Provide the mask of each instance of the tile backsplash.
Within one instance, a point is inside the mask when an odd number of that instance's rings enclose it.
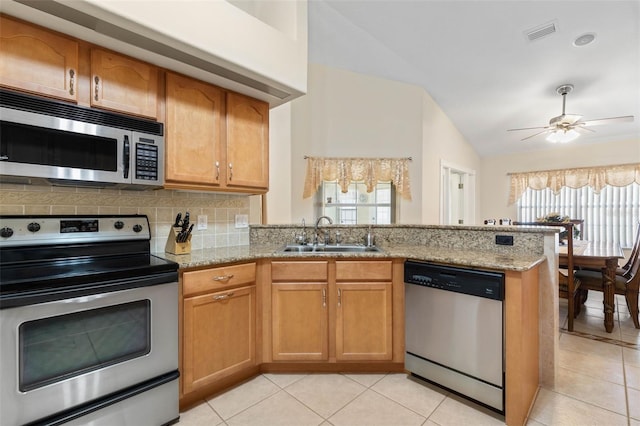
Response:
[[[158,253],[163,252],[170,228],[178,212],[183,214],[188,211],[191,217],[191,222],[196,224],[193,231],[192,248],[198,249],[245,245],[249,244],[249,228],[235,228],[235,214],[250,214],[249,196],[242,195],[166,190],[132,191],[126,190],[28,185],[0,184],[0,214],[14,215],[115,214],[143,214],[148,216],[152,232],[151,250]],[[207,230],[197,230],[197,215],[207,215]]]

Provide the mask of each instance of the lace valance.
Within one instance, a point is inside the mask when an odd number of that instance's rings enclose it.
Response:
[[[391,181],[400,195],[407,200],[411,200],[409,173],[408,168],[410,158],[341,158],[307,157],[307,166],[303,198],[308,198],[315,193],[323,181],[337,181],[343,193],[347,193],[349,184],[354,181],[364,182],[368,192],[372,192],[378,181],[387,182]]]
[[[579,188],[589,185],[597,194],[606,185],[619,187],[628,185],[635,182],[640,184],[640,163],[632,164],[553,170],[518,173],[508,173],[511,179],[509,204],[513,204],[528,188],[536,190],[550,188],[556,195],[562,187]]]

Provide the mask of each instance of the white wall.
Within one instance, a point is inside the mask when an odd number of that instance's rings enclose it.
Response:
[[[303,218],[309,223],[316,217],[313,204],[315,198],[302,199],[306,164],[303,156],[358,157],[414,157],[410,169],[413,201],[402,200],[398,221],[402,223],[418,223],[420,219],[419,209],[422,192],[420,179],[421,161],[422,88],[314,64],[309,64],[308,94],[293,101],[292,160],[292,218],[296,224]]]
[[[441,194],[440,167],[442,161],[465,170],[475,171],[477,180],[481,164],[480,158],[473,148],[455,127],[439,106],[428,93],[423,92],[423,142],[422,165],[422,208],[421,223],[430,224],[440,224],[440,198]],[[478,223],[479,213],[477,206],[480,196],[479,191],[476,191],[476,223]]]
[[[482,178],[479,186],[482,197],[482,202],[480,209],[482,218],[516,218],[516,205],[507,205],[508,201],[510,180],[506,173],[581,167],[635,163],[640,162],[640,137],[639,139],[595,144],[581,143],[581,139],[565,145],[549,145],[549,149],[499,156],[490,157],[482,159],[481,174]]]
[[[274,224],[292,224],[292,178],[291,171],[292,123],[291,102],[277,107],[270,110],[269,137],[270,146],[269,159],[269,191],[266,196],[266,222],[263,218],[263,223]]]
[[[439,224],[440,174],[440,160],[478,171],[480,164],[478,156],[431,97],[421,87],[314,64],[309,64],[308,94],[291,102],[290,125],[290,141],[285,138],[274,139],[272,135],[287,133],[275,130],[274,126],[285,125],[287,120],[277,121],[277,117],[272,117],[271,162],[272,179],[267,197],[267,223],[298,223],[304,218],[308,224],[316,217],[313,198],[302,199],[306,164],[303,156],[358,157],[412,157],[410,172],[412,201],[400,200],[397,222],[407,224]],[[290,142],[290,168],[285,163],[286,155],[277,155]],[[288,218],[285,210],[288,205],[291,209]],[[285,181],[289,171],[289,181]]]

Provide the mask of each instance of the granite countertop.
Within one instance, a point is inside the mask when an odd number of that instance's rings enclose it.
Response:
[[[280,259],[337,258],[346,259],[361,258],[368,259],[375,258],[379,259],[402,258],[472,267],[517,271],[526,271],[545,261],[545,257],[541,255],[523,255],[513,256],[487,251],[478,251],[425,246],[421,245],[402,245],[398,244],[387,247],[381,246],[382,252],[346,253],[329,253],[299,254],[280,252],[282,245],[265,244],[263,245],[251,245],[194,250],[190,254],[180,255],[174,255],[167,253],[153,253],[157,256],[177,262],[181,269],[189,269],[262,259]]]

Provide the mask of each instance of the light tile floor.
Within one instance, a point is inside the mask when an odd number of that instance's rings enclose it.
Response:
[[[221,425],[284,425],[301,426],[306,425],[339,426],[376,425],[389,426],[412,425],[499,425],[504,423],[504,418],[491,411],[436,387],[400,374],[263,374],[181,413],[180,426]],[[557,383],[554,389],[540,388],[527,425],[617,425],[640,426],[640,331],[634,328],[623,298],[617,296],[616,325],[612,334],[604,332],[601,294],[591,293],[584,309],[575,323],[575,333],[561,332]],[[561,319],[566,316],[566,304],[561,302]],[[618,341],[627,341],[624,347]]]

